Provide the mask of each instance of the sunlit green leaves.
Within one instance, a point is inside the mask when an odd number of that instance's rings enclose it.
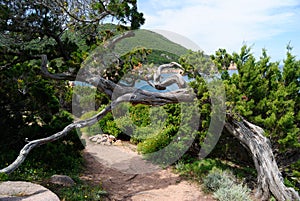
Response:
[[[223,76],[227,94],[227,104],[229,112],[236,112],[246,117],[251,121],[257,124],[265,129],[267,134],[272,140],[274,147],[280,147],[280,150],[292,149],[298,146],[299,133],[297,134],[299,127],[299,119],[297,119],[299,111],[299,69],[299,63],[291,53],[291,49],[288,50],[287,57],[284,61],[284,65],[282,70],[278,62],[271,62],[266,50],[263,49],[261,57],[257,61],[251,52],[251,47],[243,46],[239,54],[234,53],[232,57],[237,64],[239,73],[232,76]],[[218,56],[223,55],[220,51],[216,51],[216,57],[213,57],[215,62],[223,62]]]

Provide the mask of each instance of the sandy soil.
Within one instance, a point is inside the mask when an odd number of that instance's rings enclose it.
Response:
[[[101,183],[104,189],[109,193],[108,200],[125,201],[129,200],[136,201],[213,201],[212,195],[208,195],[202,192],[197,184],[184,180],[178,175],[173,173],[170,168],[162,169],[145,161],[137,153],[132,150],[132,145],[122,143],[120,146],[108,146],[95,144],[86,139],[87,146],[84,152],[84,157],[86,161],[86,171],[81,175],[81,179],[89,181],[97,184]]]

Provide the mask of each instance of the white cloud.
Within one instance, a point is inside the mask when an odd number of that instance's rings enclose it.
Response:
[[[148,0],[148,7],[145,13],[146,23],[144,28],[158,29],[162,29],[175,32],[183,35],[191,39],[199,45],[204,50],[208,53],[212,53],[216,50],[221,47],[225,48],[231,51],[239,50],[243,42],[253,43],[259,40],[265,40],[282,33],[288,31],[289,26],[296,20],[296,11],[292,9],[299,4],[297,0],[246,0],[242,1],[238,0],[187,0],[183,1],[179,0]],[[153,9],[149,8],[150,4]]]

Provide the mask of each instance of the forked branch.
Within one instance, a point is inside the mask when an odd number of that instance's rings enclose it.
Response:
[[[91,126],[100,120],[109,112],[115,107],[119,104],[123,102],[129,102],[135,104],[139,103],[148,105],[159,106],[172,103],[188,102],[192,102],[196,96],[191,95],[192,93],[187,89],[182,89],[170,92],[164,93],[151,92],[138,89],[131,87],[126,87],[120,86],[110,81],[104,79],[100,77],[97,79],[93,77],[89,78],[87,77],[82,81],[84,81],[97,86],[99,89],[112,98],[112,94],[114,94],[115,99],[104,109],[96,115],[88,119],[79,121],[72,123],[67,126],[61,131],[54,134],[48,137],[31,141],[26,144],[21,150],[18,156],[15,161],[6,167],[1,170],[0,169],[0,173],[4,173],[11,174],[14,170],[20,166],[32,149],[43,144],[55,141],[65,136],[72,130],[76,128],[82,128],[87,126]],[[48,71],[46,63],[47,63],[47,56],[42,56],[42,72],[45,73],[45,76],[54,79],[62,80],[72,78],[65,75],[52,74]]]

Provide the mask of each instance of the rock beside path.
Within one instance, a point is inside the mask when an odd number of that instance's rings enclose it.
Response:
[[[75,183],[73,179],[68,176],[64,175],[53,175],[52,177],[51,175],[50,181],[51,183],[60,185],[70,187],[75,185]]]
[[[52,192],[46,188],[40,185],[31,183],[30,182],[14,181],[8,181],[4,182],[0,182],[0,200],[3,201],[55,201],[60,201],[60,200],[57,195]]]
[[[116,139],[113,135],[103,134],[99,134],[89,137],[89,139],[92,143],[93,142],[97,144],[106,145],[114,145],[112,144],[120,142],[117,140]]]

